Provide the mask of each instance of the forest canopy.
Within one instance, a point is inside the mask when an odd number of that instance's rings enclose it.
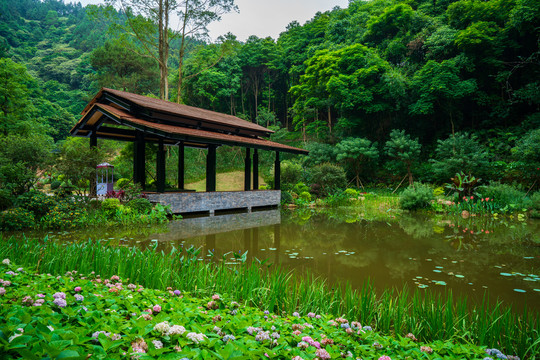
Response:
[[[231,114],[278,130],[276,140],[292,139],[334,145],[347,141],[370,142],[381,155],[378,161],[396,160],[396,154],[384,154],[384,146],[393,130],[421,144],[421,159],[437,156],[436,147],[451,135],[467,133],[487,151],[491,162],[511,163],[519,152],[513,149],[540,127],[540,8],[537,0],[351,0],[347,8],[318,13],[303,25],[293,21],[276,39],[252,36],[241,42],[230,32],[212,43],[203,28],[210,21],[218,20],[221,13],[237,10],[232,0],[221,0],[211,18],[190,20],[197,31],[182,33],[169,27],[163,34],[170,48],[166,62],[167,91],[163,91],[163,59],[149,55],[141,38],[128,31],[134,18],[148,36],[159,32],[157,20],[130,8],[113,7],[115,0],[99,6],[66,3],[56,0],[0,0],[0,92],[0,132],[2,136],[21,135],[36,132],[57,142],[65,139],[87,101],[103,86],[156,97],[166,95],[169,100]],[[357,164],[349,169],[349,180],[359,176]],[[412,181],[412,164],[406,163],[407,173]],[[443,179],[434,172],[429,180]],[[327,156],[337,161],[337,154]]]

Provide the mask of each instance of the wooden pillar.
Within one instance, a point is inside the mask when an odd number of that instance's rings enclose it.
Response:
[[[137,130],[136,133],[134,145],[133,173],[133,179],[134,183],[138,183],[142,189],[146,189],[145,179],[146,181],[145,158],[145,143],[144,134],[140,131]]]
[[[280,190],[280,159],[279,152],[276,152],[276,155],[274,167],[274,189],[276,190]]]
[[[212,192],[216,191],[216,145],[209,145],[208,148],[207,158],[206,173],[206,192]]]
[[[246,147],[245,164],[245,173],[244,186],[244,190],[247,191],[251,190],[250,186],[251,184],[251,166],[250,149]]]
[[[95,175],[93,175],[90,179],[90,184],[89,193],[90,197],[94,197],[97,196],[97,180]],[[91,133],[90,138],[90,148],[94,151],[97,146],[97,137],[96,128],[94,127]],[[93,164],[94,168],[94,172],[96,169],[97,164]]]
[[[253,160],[253,190],[258,190],[259,186],[259,171],[258,173],[259,168],[258,164],[259,160],[258,153],[258,149],[254,149]]]
[[[184,185],[185,177],[185,150],[184,143],[181,143],[178,148],[179,149],[178,162],[178,189],[184,189],[185,183]]]
[[[161,193],[165,192],[165,183],[166,173],[165,166],[165,157],[164,142],[162,138],[160,138],[158,143],[158,147],[156,163],[156,182],[157,192]]]

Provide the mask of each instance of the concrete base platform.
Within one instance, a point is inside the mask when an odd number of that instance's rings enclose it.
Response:
[[[279,206],[281,198],[281,190],[256,190],[252,191],[211,192],[148,193],[147,196],[151,202],[169,206],[174,214],[201,213],[207,213],[213,216],[216,211],[225,211],[230,210],[245,211],[249,212],[253,209]]]

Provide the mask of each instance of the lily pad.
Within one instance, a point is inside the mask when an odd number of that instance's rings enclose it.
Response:
[[[443,271],[435,269],[434,268],[433,272],[440,273]]]
[[[464,275],[456,274],[455,277],[458,278],[464,278]]]
[[[512,276],[512,274],[504,272],[503,272],[501,273],[500,274],[500,275],[505,276]]]
[[[516,292],[522,293],[526,293],[526,291],[521,289],[512,289]]]
[[[438,285],[446,286],[447,285],[446,282],[442,281],[436,281],[435,284]]]

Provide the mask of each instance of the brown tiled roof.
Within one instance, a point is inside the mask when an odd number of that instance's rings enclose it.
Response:
[[[269,150],[289,152],[300,154],[307,154],[308,151],[271,141],[266,139],[227,134],[185,127],[157,123],[141,119],[134,116],[128,112],[113,106],[99,103],[94,103],[85,113],[83,117],[71,131],[72,133],[80,127],[85,117],[91,117],[92,109],[97,109],[125,125],[129,126],[172,139],[175,135],[179,138],[195,142],[207,143],[208,142],[216,144],[235,145],[265,149]]]
[[[236,129],[240,128],[262,133],[268,135],[274,132],[273,131],[259,125],[239,118],[234,116],[194,107],[140,95],[112,89],[106,88],[102,88],[99,92],[83,111],[83,115],[90,109],[93,104],[101,102],[100,99],[104,93],[109,93],[119,98],[150,110],[166,113],[178,118],[179,122],[183,118],[187,118],[195,120],[207,122],[207,123],[225,126]]]

